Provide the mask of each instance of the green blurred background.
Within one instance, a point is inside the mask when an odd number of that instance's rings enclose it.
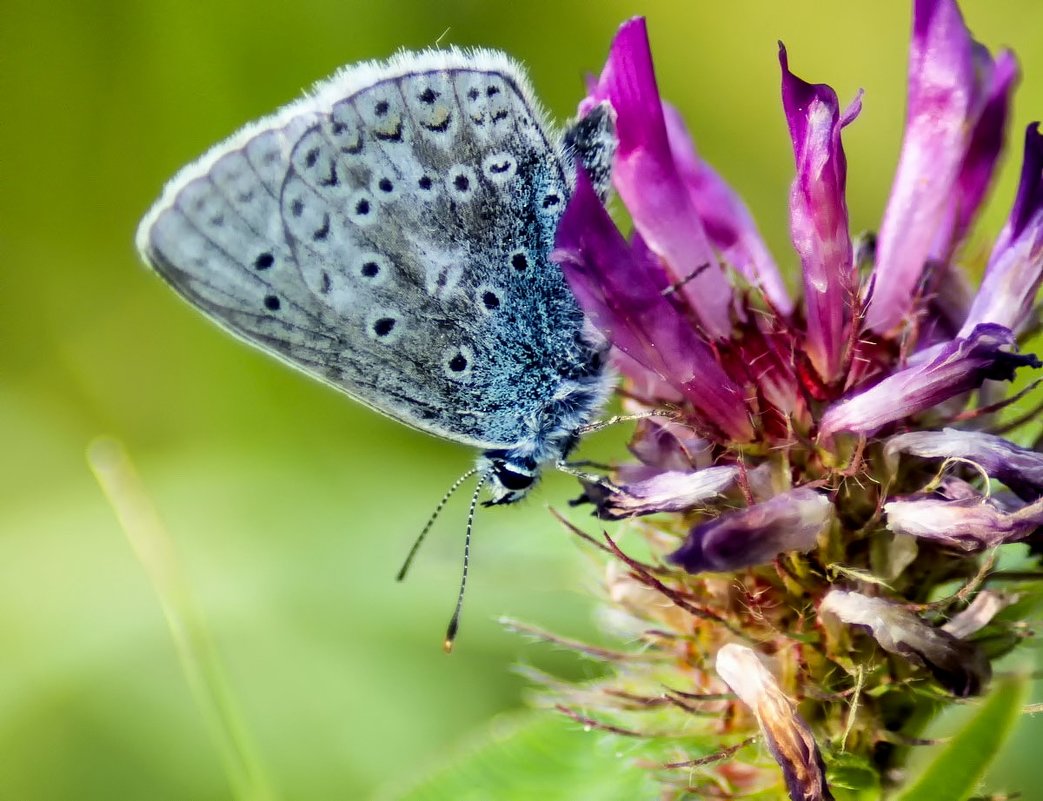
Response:
[[[447,659],[438,647],[457,584],[465,502],[450,506],[405,586],[392,581],[400,560],[443,489],[472,462],[470,451],[402,429],[230,339],[178,300],[141,266],[131,246],[136,222],[175,170],[244,123],[277,107],[341,64],[440,43],[503,48],[529,65],[536,89],[559,121],[575,109],[584,72],[599,69],[617,23],[636,12],[648,15],[662,91],[684,111],[702,152],[742,191],[785,270],[792,272],[785,208],[792,161],[779,101],[776,39],[785,40],[799,76],[832,83],[844,100],[866,89],[864,113],[845,133],[853,229],[874,228],[887,194],[901,134],[909,9],[905,2],[730,2],[526,2],[296,0],[107,2],[3,0],[0,10],[0,261],[0,797],[7,799],[227,799],[222,763],[184,680],[157,598],[86,466],[85,446],[107,433],[126,443],[169,530],[222,657],[235,698],[271,783],[287,799],[366,798],[432,770],[498,713],[523,705],[524,682],[510,668],[524,660],[579,678],[597,669],[502,631],[494,618],[504,612],[574,636],[595,638],[597,570],[546,512],[576,492],[572,482],[554,475],[525,507],[479,512],[471,588],[457,653]],[[1017,178],[1021,130],[1043,114],[1043,4],[965,2],[969,26],[987,45],[1015,47],[1026,74],[1016,100],[1013,148],[977,237],[983,249],[1003,222]],[[1018,787],[1037,800],[1041,721],[1028,719],[989,784]],[[587,451],[597,455],[623,454],[623,431],[602,433]],[[495,788],[480,788],[476,798],[497,798]]]

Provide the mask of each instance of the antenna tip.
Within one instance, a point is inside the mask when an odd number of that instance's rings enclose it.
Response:
[[[459,622],[459,614],[455,612],[447,628],[446,634],[443,643],[443,649],[447,654],[451,653],[454,645],[458,630]]]

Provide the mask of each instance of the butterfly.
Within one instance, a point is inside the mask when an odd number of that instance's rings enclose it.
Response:
[[[487,484],[493,505],[514,503],[529,492],[548,463],[562,466],[584,428],[599,413],[615,382],[606,364],[607,343],[585,318],[552,254],[556,229],[574,188],[577,161],[604,197],[615,143],[611,108],[601,107],[556,136],[519,65],[500,51],[451,49],[411,52],[343,68],[300,99],[237,132],[177,173],[139,225],[136,244],[145,261],[184,299],[234,335],[409,427],[480,449],[473,473],[479,476],[468,520],[468,534],[479,489]]]

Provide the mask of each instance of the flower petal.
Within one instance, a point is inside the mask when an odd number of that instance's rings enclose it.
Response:
[[[715,466],[696,471],[665,471],[657,473],[646,479],[619,486],[619,492],[598,492],[596,487],[588,487],[586,495],[597,503],[599,518],[612,520],[662,512],[681,512],[712,501],[734,484],[740,470],[733,466]]]
[[[1032,533],[1043,520],[1043,504],[1038,502],[1014,512],[1007,512],[992,500],[984,497],[951,499],[935,497],[931,494],[893,500],[883,505],[887,520],[886,525],[892,531],[934,541],[947,546],[969,552],[977,552],[1011,542],[1019,541]]]
[[[939,232],[967,150],[969,133],[981,111],[982,90],[976,69],[975,45],[964,23],[955,0],[915,0],[908,77],[908,110],[900,161],[879,233],[874,291],[866,319],[868,327],[883,334],[902,322],[910,308],[925,264]]]
[[[804,419],[807,411],[801,384],[794,365],[796,344],[792,333],[776,318],[758,316],[752,325],[747,325],[743,331],[741,339],[733,340],[731,348],[721,347],[719,353],[722,362],[731,375],[739,375],[746,373],[757,390],[762,425],[769,430],[773,423],[777,430],[787,430],[795,419]],[[773,421],[766,415],[765,401],[779,411],[778,419]],[[775,323],[781,330],[770,330]]]
[[[1043,364],[1032,354],[1019,354],[1006,349],[1013,346],[1015,338],[1007,328],[996,325],[978,325],[967,337],[957,339],[943,345],[930,354],[930,358],[892,374],[872,387],[834,404],[824,413],[820,423],[820,439],[827,439],[841,430],[869,436],[887,424],[927,410],[944,401],[980,386],[986,379],[1011,380],[1017,368],[1023,366],[1039,367]]]
[[[613,182],[642,237],[663,262],[674,283],[683,283],[680,292],[712,338],[727,337],[731,329],[730,311],[733,295],[672,156],[654,71],[644,18],[634,18],[623,24],[614,39],[606,65],[596,85],[580,107],[581,115],[602,101],[608,100],[615,110],[618,147],[613,164]]]
[[[1038,123],[1032,123],[1026,130],[1024,157],[1020,183],[1009,219],[995,246],[981,286],[962,330],[984,322],[998,323],[1016,331],[1024,324],[1034,306],[1037,292],[1043,279],[1043,135],[1039,133]]]
[[[970,135],[968,147],[959,171],[947,214],[947,222],[933,249],[934,259],[946,262],[955,248],[963,239],[970,227],[992,182],[997,164],[1004,147],[1013,89],[1018,76],[1018,64],[1010,51],[1001,51],[993,63],[984,47],[978,45],[976,49],[982,70],[988,77],[984,79],[985,97],[983,109]]]
[[[668,561],[680,566],[690,573],[731,571],[771,562],[778,554],[793,551],[807,552],[816,546],[818,535],[833,520],[833,506],[825,496],[806,488],[798,488],[742,510],[725,514],[711,521],[697,525],[690,532],[681,548],[668,556]]]
[[[778,269],[763,240],[749,211],[741,199],[716,171],[697,155],[693,142],[679,113],[669,103],[663,103],[663,111],[667,135],[674,162],[687,188],[693,205],[713,246],[719,251],[726,265],[736,268],[748,281],[760,288],[775,310],[786,316],[792,313],[793,304]]]
[[[999,612],[1016,601],[1019,596],[990,590],[984,590],[975,597],[971,604],[942,626],[942,630],[961,640],[965,639],[988,625]]]
[[[835,589],[827,593],[819,608],[820,617],[834,616],[844,623],[867,628],[880,646],[886,651],[926,665],[938,681],[955,695],[963,697],[979,694],[991,676],[989,661],[975,645],[958,639],[943,630],[931,627],[902,606],[878,597],[870,597],[859,593]]]
[[[887,441],[884,454],[893,471],[896,466],[898,453],[906,453],[929,459],[965,459],[978,465],[991,477],[996,478],[1025,500],[1034,500],[1043,495],[1043,454],[1014,444],[999,436],[976,431],[964,431],[946,427],[941,431],[917,431],[894,436]]]
[[[778,683],[752,649],[730,642],[719,650],[716,659],[716,671],[721,678],[755,715],[769,749],[782,769],[790,798],[794,801],[832,801],[833,797],[826,783],[823,760],[811,729],[797,712],[794,704],[782,691]]]
[[[753,436],[742,393],[717,362],[712,350],[673,303],[663,293],[668,281],[656,264],[635,257],[602,205],[585,175],[580,169],[574,193],[559,225],[553,258],[558,262],[579,302],[592,321],[613,344],[681,392],[693,404],[700,418],[732,440],[745,441]]]
[[[791,237],[802,263],[807,317],[807,352],[821,379],[830,383],[839,376],[848,338],[846,330],[851,314],[850,308],[856,284],[845,194],[846,160],[840,137],[841,127],[856,116],[861,103],[858,99],[842,120],[836,93],[827,84],[808,84],[790,72],[785,48],[779,43],[779,58],[782,69],[782,98],[795,154],[797,174],[792,186],[790,198]]]
[[[674,470],[689,471],[710,466],[711,446],[707,440],[699,437],[688,427],[678,423],[652,418],[646,418],[638,422],[628,447],[631,452],[645,465],[663,470]]]

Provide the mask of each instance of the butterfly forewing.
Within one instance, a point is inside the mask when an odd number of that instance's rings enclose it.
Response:
[[[391,63],[350,68],[317,87],[313,95],[240,132],[179,174],[141,226],[139,245],[150,264],[192,304],[235,334],[407,424],[480,447],[505,447],[524,439],[566,378],[589,365],[589,347],[581,340],[583,318],[557,267],[548,260],[569,189],[562,160],[517,66],[499,54],[443,51],[401,57]]]

